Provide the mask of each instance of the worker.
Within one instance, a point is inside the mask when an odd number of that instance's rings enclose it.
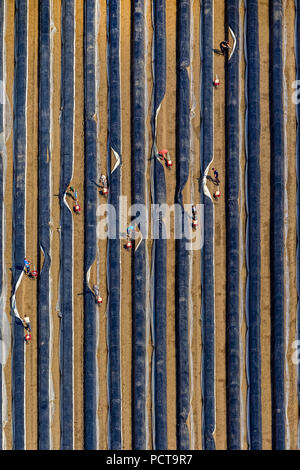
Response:
[[[218,199],[219,198],[221,194],[219,190],[218,190],[214,193],[213,194],[214,199]]]
[[[80,210],[81,210],[80,206],[77,200],[76,201],[76,205],[75,203],[73,210],[74,208],[74,211],[77,215],[80,214]]]
[[[73,198],[76,202],[78,198],[78,194],[76,190],[74,190],[74,194]]]
[[[131,238],[133,234],[135,231],[135,227],[132,225],[130,225],[127,229],[127,237]]]
[[[166,166],[170,169],[172,166],[172,161],[169,156],[169,153],[168,156],[165,161],[166,161]]]
[[[107,187],[107,179],[105,175],[103,174],[101,174],[100,178],[100,182],[103,186],[104,188],[105,184]]]
[[[30,332],[31,332],[31,329],[30,320],[28,316],[25,316],[24,319],[24,328]]]
[[[130,238],[128,238],[125,246],[126,248],[126,249],[130,250],[132,247],[132,240],[131,242]]]
[[[213,173],[214,172],[215,181],[218,185],[220,183],[219,176],[218,178],[218,173],[217,169],[213,168],[212,169]]]
[[[225,55],[225,51],[229,49],[231,49],[231,48],[228,41],[224,40],[222,41],[221,41],[220,45],[220,49],[223,55]]]
[[[69,191],[74,192],[74,188],[71,186],[69,186],[68,189]]]
[[[31,333],[29,332],[27,332],[24,337],[24,339],[27,345],[28,343],[29,345],[29,343],[31,340]]]
[[[38,277],[38,271],[35,270],[35,267],[33,271],[31,271],[30,276],[32,279],[36,280]]]
[[[167,149],[163,149],[159,151],[159,156],[161,160],[165,160],[167,154],[169,153]]]
[[[198,223],[197,213],[196,206],[194,205],[192,205],[192,227],[195,228],[197,227]]]
[[[99,289],[97,285],[94,285],[93,288],[95,296],[95,300],[97,304],[102,304],[103,300],[101,296],[100,295]]]
[[[192,226],[195,230],[197,228],[198,224],[198,222],[197,217],[195,218],[193,218],[192,222]]]
[[[167,167],[170,168],[172,167],[172,161],[170,157],[169,151],[166,149],[162,149],[164,150],[159,151],[159,156],[161,160],[164,160]]]
[[[216,88],[220,85],[220,81],[217,75],[216,76],[216,77],[214,81],[213,80],[213,84]]]
[[[103,174],[101,174],[100,178],[100,182],[102,185],[102,190],[101,194],[106,197],[108,196],[108,185],[106,176]]]
[[[29,274],[30,272],[30,264],[29,262],[25,257],[24,262],[24,269],[26,274]]]

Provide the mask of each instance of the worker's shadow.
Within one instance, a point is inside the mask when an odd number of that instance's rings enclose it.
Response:
[[[66,192],[66,196],[70,196],[73,200],[76,200],[74,196],[74,195],[69,192]]]
[[[200,174],[200,177],[197,178],[198,184],[198,191],[200,194],[201,190],[201,189],[203,181],[203,176],[204,175]]]
[[[212,49],[214,53],[220,55],[224,55],[222,51],[218,49]]]
[[[92,180],[91,181],[97,188],[102,189],[102,185],[98,184],[96,181]]]

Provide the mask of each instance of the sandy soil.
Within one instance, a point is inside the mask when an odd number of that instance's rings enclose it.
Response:
[[[201,448],[201,423],[202,417],[201,412],[202,408],[201,395],[201,326],[200,322],[201,300],[201,283],[200,266],[201,254],[200,250],[193,250],[191,253],[192,274],[191,297],[191,345],[191,377],[192,381],[191,386],[191,412],[190,416],[191,428],[191,448],[197,449]],[[200,133],[200,58],[199,54],[200,42],[200,3],[194,0],[193,4],[191,20],[193,26],[192,30],[193,52],[191,56],[191,101],[194,114],[191,123],[191,155],[190,172],[191,176],[190,187],[190,202],[193,204],[200,204],[200,197],[198,179],[200,175],[200,141],[199,137]]]
[[[38,135],[38,18],[37,0],[31,0],[28,5],[28,73],[27,118],[27,158],[26,181],[26,256],[37,269],[38,258],[37,240],[38,232]],[[31,347],[26,348],[26,370],[25,374],[26,388],[25,409],[26,431],[26,448],[31,450],[37,448],[37,419],[31,419],[32,415],[37,417],[37,404],[38,398],[37,391],[37,341],[34,341]],[[24,276],[20,288],[24,291],[23,304],[20,313],[30,317],[33,332],[37,332],[37,283]]]
[[[286,54],[285,69],[287,106],[287,196],[288,218],[286,246],[286,268],[289,274],[289,281],[286,285],[286,391],[288,424],[287,447],[297,448],[298,407],[297,402],[297,371],[291,359],[292,343],[296,336],[296,160],[296,141],[295,108],[291,100],[291,86],[295,76],[294,37],[294,0],[285,0]],[[269,86],[268,81],[269,57],[268,1],[260,0],[259,6],[261,125],[261,340],[263,449],[271,449],[270,317],[270,274],[269,263],[270,177]],[[214,92],[214,166],[218,169],[221,181],[221,198],[215,205],[215,326],[216,422],[215,439],[217,449],[226,449],[226,370],[225,357],[226,269],[225,194],[225,130],[224,57],[214,54],[214,73],[219,76],[222,85]],[[52,102],[52,147],[51,151],[52,193],[51,225],[52,233],[51,293],[52,347],[51,369],[53,384],[52,448],[60,448],[60,399],[59,340],[60,322],[57,309],[59,294],[60,211],[58,198],[60,171],[60,125],[61,19],[60,0],[53,0],[53,43],[52,66],[53,85]],[[26,254],[33,264],[38,262],[37,236],[38,116],[38,0],[29,0],[28,75],[26,230]],[[158,148],[168,148],[173,162],[171,171],[166,170],[167,204],[174,204],[176,165],[176,0],[166,0],[167,56],[167,84],[165,97],[158,116],[157,139]],[[81,216],[74,218],[74,316],[74,440],[76,449],[83,449],[83,260],[84,210]],[[131,428],[132,297],[130,273],[132,269],[132,258],[129,252],[121,249],[121,353],[122,427],[123,449],[130,449],[132,445]],[[200,449],[202,445],[201,426],[202,413],[201,390],[201,332],[200,315],[201,305],[200,250],[191,254],[191,380],[191,411],[188,422],[191,433],[191,448]],[[97,257],[91,271],[90,285],[98,284],[104,301],[98,311],[99,332],[97,356],[98,364],[98,397],[99,449],[108,449],[107,347],[106,318],[107,296],[106,265],[107,240],[98,240]],[[18,292],[17,301],[20,312],[31,317],[33,336],[32,343],[26,349],[26,449],[36,449],[38,440],[37,417],[37,284],[25,277]],[[122,194],[127,196],[128,208],[131,203],[130,41],[131,35],[130,0],[121,0],[121,49],[120,53],[122,112]],[[171,237],[167,244],[167,351],[168,449],[176,449],[175,262],[174,226],[171,222]],[[192,1],[193,36],[193,51],[190,71],[191,89],[195,99],[194,116],[191,122],[191,159],[190,178],[184,192],[184,203],[199,203],[198,179],[200,172],[200,63],[199,48],[200,26],[200,5],[198,0]],[[73,184],[78,191],[80,204],[84,208],[84,146],[83,1],[76,0],[75,136]],[[97,137],[98,173],[107,173],[107,81],[106,0],[98,0],[97,65]],[[244,145],[244,55],[241,49],[240,83],[241,137],[240,159],[241,167],[241,191],[240,196],[241,240],[244,246],[240,264],[241,324],[241,440],[243,449],[247,448],[246,422],[245,327],[244,309],[246,273],[245,262],[245,204],[244,181],[245,162]],[[7,312],[10,319],[12,239],[12,185],[13,139],[11,135],[7,142],[5,265],[7,273]],[[14,54],[14,1],[6,0],[6,91],[9,101],[13,103]],[[148,92],[146,123],[148,142],[145,158],[149,157],[152,143],[150,123],[152,80],[152,43],[151,0],[145,2],[148,45],[146,60],[146,84]],[[11,354],[4,369],[7,392],[8,421],[4,428],[7,449],[12,449],[12,420]],[[217,48],[224,35],[224,1],[214,0],[214,40],[213,47]],[[149,385],[147,400],[148,422],[148,447],[152,448],[151,355],[151,338],[149,335],[148,374]],[[147,201],[150,202],[150,162],[146,161]],[[241,40],[244,33],[244,7],[241,1]],[[150,268],[151,264],[151,239],[147,243]],[[99,206],[107,202],[99,194]]]
[[[214,95],[214,159],[212,167],[217,168],[219,172],[221,183],[220,189],[222,196],[215,206],[215,239],[214,243],[215,263],[215,349],[216,360],[215,365],[216,389],[216,423],[215,440],[217,449],[226,449],[226,392],[225,335],[226,331],[225,327],[226,309],[226,280],[224,274],[226,271],[226,251],[225,188],[225,170],[225,100],[224,87],[225,79],[224,58],[218,55],[214,55],[214,74],[217,74],[221,82],[220,89],[215,90]],[[225,12],[223,2],[218,1],[214,3],[214,43],[213,47],[217,48],[224,35]],[[214,187],[210,186],[211,194]]]
[[[132,292],[129,274],[132,268],[132,260],[131,253],[123,249],[124,242],[121,240],[121,316],[121,369],[122,391],[122,418],[123,448],[131,448],[131,369],[128,365],[128,361],[131,361],[132,327]],[[128,210],[131,205],[131,123],[130,119],[131,109],[130,93],[131,87],[130,67],[129,66],[131,58],[130,51],[131,29],[130,13],[131,11],[131,2],[126,0],[121,3],[121,8],[120,12],[121,16],[120,26],[121,30],[120,48],[121,52],[120,62],[121,72],[121,108],[122,142],[122,157],[123,161],[121,173],[121,179],[122,195],[127,197],[127,204]],[[130,217],[127,220],[129,225]]]
[[[270,367],[270,260],[269,245],[270,229],[269,225],[270,217],[270,188],[268,184],[265,184],[261,193],[261,302],[261,382],[262,386],[261,390],[262,394],[262,423],[263,449],[271,449],[271,390]],[[261,61],[260,62],[260,92],[261,114],[261,155],[260,159],[261,175],[261,181],[270,181],[270,127],[269,104],[269,84],[267,79],[269,71],[269,25],[267,20],[268,16],[268,2],[259,2],[259,44]]]

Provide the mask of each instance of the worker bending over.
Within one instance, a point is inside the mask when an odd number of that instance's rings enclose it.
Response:
[[[164,150],[159,151],[159,155],[160,159],[165,161],[166,166],[170,169],[172,166],[172,161],[170,157],[169,151],[166,149],[162,149]]]
[[[220,45],[220,49],[222,54],[225,55],[225,52],[230,49],[231,49],[231,48],[228,41],[224,40],[222,41],[221,41]]]

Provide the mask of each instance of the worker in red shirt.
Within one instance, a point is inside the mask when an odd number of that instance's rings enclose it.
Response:
[[[162,149],[164,150],[159,151],[159,155],[160,159],[165,161],[166,166],[170,169],[172,166],[172,161],[170,157],[169,151],[166,149]]]
[[[98,286],[96,285],[94,285],[93,288],[95,296],[95,300],[97,304],[102,304],[103,300],[101,296],[100,297],[100,292]]]
[[[215,200],[219,199],[221,194],[219,190],[217,190],[213,195],[213,196]]]
[[[25,339],[26,345],[27,343],[28,345],[31,340],[31,334],[28,330],[28,333],[27,331],[24,337],[24,341]]]
[[[80,211],[81,209],[79,204],[77,200],[76,203],[76,205],[75,203],[73,210],[74,208],[74,212],[78,215],[80,214]]]
[[[216,76],[216,77],[213,82],[213,84],[217,89],[220,84],[220,81],[217,75]]]
[[[32,272],[31,270],[30,277],[34,280],[36,280],[38,277],[38,271],[36,271],[35,268]]]

